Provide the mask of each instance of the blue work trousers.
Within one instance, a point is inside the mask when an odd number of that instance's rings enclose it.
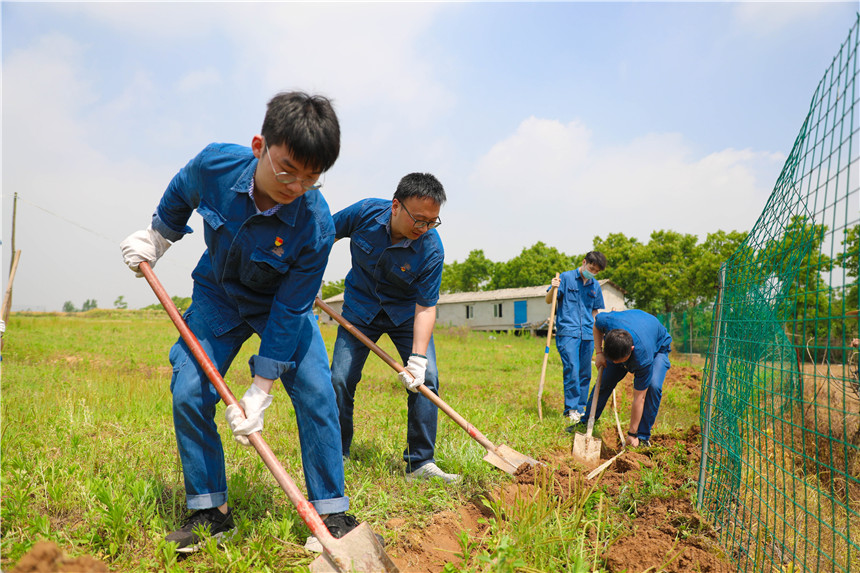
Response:
[[[654,358],[651,368],[642,416],[638,427],[637,436],[640,440],[649,440],[651,436],[651,430],[657,416],[662,396],[662,389],[665,378],[670,365],[668,354],[659,352]],[[600,390],[597,402],[595,420],[599,418],[616,385],[627,375],[628,371],[623,365],[607,362],[600,384]],[[589,412],[594,393],[593,389],[587,405]]]
[[[594,347],[594,340],[584,340],[578,337],[564,336],[559,336],[556,340],[557,347],[563,366],[564,404],[564,417],[568,416],[573,411],[585,416],[592,371],[592,355]]]
[[[339,326],[333,352],[331,370],[340,418],[342,448],[345,455],[349,456],[354,430],[353,414],[356,390],[370,349],[341,326]],[[420,393],[403,390],[408,393],[407,446],[403,453],[407,473],[414,471],[428,463],[433,462],[437,429],[438,407]],[[374,342],[378,341],[382,334],[388,334],[405,365],[412,351],[413,335],[413,319],[396,327],[385,312],[380,312],[370,324],[352,323],[356,328]],[[438,396],[438,374],[436,364],[434,343],[432,336],[426,354],[428,360],[425,376],[425,386]]]
[[[344,496],[344,474],[335,397],[330,381],[330,372],[324,343],[312,313],[307,314],[310,335],[301,338],[293,358],[297,366],[286,371],[280,379],[294,404],[308,497],[320,515],[346,511],[350,500]],[[220,397],[184,341],[180,338],[170,351],[170,361],[173,367],[172,382],[174,427],[184,476],[187,505],[192,510],[216,507],[228,501],[223,445],[214,419]],[[253,329],[246,323],[216,337],[193,303],[185,315],[186,322],[219,372],[224,375],[244,343],[253,333]]]

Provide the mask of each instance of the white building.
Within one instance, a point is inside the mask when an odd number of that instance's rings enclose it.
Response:
[[[526,330],[534,331],[545,330],[552,306],[546,303],[545,298],[549,285],[540,286],[504,289],[489,291],[465,292],[440,295],[436,310],[437,326],[466,326],[474,330],[493,331]],[[626,310],[623,295],[624,291],[607,279],[599,280],[603,294],[606,310]],[[336,311],[341,312],[343,304],[343,293],[325,300]],[[324,312],[320,319],[326,322],[333,322]]]

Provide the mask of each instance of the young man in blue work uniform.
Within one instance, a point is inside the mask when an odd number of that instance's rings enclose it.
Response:
[[[438,216],[446,197],[443,187],[432,174],[413,173],[401,178],[392,200],[365,199],[333,215],[337,239],[350,237],[352,267],[345,280],[343,316],[374,342],[387,332],[400,354],[408,372],[397,375],[408,391],[407,447],[403,454],[408,479],[438,477],[449,483],[458,481],[460,476],[443,472],[435,463],[434,455],[437,424],[437,407],[417,390],[421,383],[438,395],[438,377],[432,335],[443,267],[444,251],[436,228],[442,223]],[[356,389],[370,349],[343,328],[339,326],[333,353],[331,370],[339,411],[344,455],[348,457],[353,437],[353,412]]]
[[[629,372],[634,373],[631,417],[625,443],[631,446],[650,446],[651,431],[660,407],[663,383],[670,365],[668,355],[671,350],[672,339],[665,327],[653,316],[640,310],[600,313],[595,319],[595,363],[598,368],[604,367],[596,408],[596,420],[600,416],[617,383]],[[593,390],[586,406],[590,409],[594,394]]]
[[[557,287],[556,344],[563,365],[564,407],[563,415],[573,423],[566,430],[573,431],[584,416],[592,370],[591,362],[594,345],[593,324],[599,309],[604,308],[604,301],[601,288],[595,276],[606,267],[606,257],[598,251],[590,251],[584,258],[580,267],[563,273],[557,278],[552,278],[551,287]],[[552,288],[546,295],[546,303],[552,303]]]
[[[170,245],[192,231],[186,224],[195,208],[202,217],[207,248],[193,272],[193,302],[183,317],[223,376],[245,341],[255,332],[261,337],[259,352],[249,360],[253,381],[240,402],[246,416],[234,405],[225,412],[236,440],[248,446],[247,435],[263,429],[263,412],[271,402],[273,381],[280,378],[295,407],[308,497],[334,536],[339,538],[358,525],[353,517],[344,513],[350,504],[344,493],[344,477],[337,409],[325,347],[311,310],[334,240],[334,228],[328,206],[320,192],[320,176],[334,164],[340,149],[340,125],[328,99],[297,92],[278,94],[269,102],[261,133],[252,138],[250,148],[233,144],[210,144],[172,179],[155,211],[148,229],[131,234],[121,245],[125,263],[140,276],[138,265],[144,260],[154,264]],[[232,535],[234,523],[228,497],[223,447],[214,419],[219,396],[181,337],[171,350],[174,427],[184,475],[187,505],[193,512],[183,527],[165,538],[177,544],[180,552],[193,552],[201,542],[196,532],[201,526],[218,539]]]

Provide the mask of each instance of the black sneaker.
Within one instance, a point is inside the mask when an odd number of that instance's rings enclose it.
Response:
[[[177,553],[192,553],[198,550],[202,544],[203,535],[216,538],[219,543],[231,540],[235,532],[235,527],[232,514],[232,509],[228,508],[228,512],[224,515],[217,507],[195,511],[189,516],[182,527],[166,536],[165,541],[177,543]]]
[[[344,512],[329,514],[323,521],[332,536],[338,539],[341,538],[354,529],[360,524],[355,517]]]
[[[587,432],[587,423],[583,422],[579,422],[569,426],[565,428],[566,433],[574,434],[578,432]]]
[[[340,539],[354,529],[360,524],[357,519],[353,516],[344,512],[329,514],[323,521],[329,531],[334,538]],[[306,540],[305,549],[315,552],[323,552],[322,545],[315,536],[311,536]],[[376,538],[383,547],[385,546],[384,538],[379,534],[375,534]]]

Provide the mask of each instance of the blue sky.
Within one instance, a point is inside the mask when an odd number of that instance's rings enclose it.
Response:
[[[156,302],[147,285],[123,266],[117,243],[146,224],[171,176],[208,143],[218,140],[248,144],[260,127],[268,99],[280,90],[301,89],[333,98],[343,133],[341,157],[327,176],[323,191],[333,212],[367,196],[390,198],[401,176],[416,170],[435,173],[450,197],[441,214],[446,261],[462,260],[475,248],[494,260],[506,260],[540,240],[571,255],[588,251],[594,237],[619,232],[646,240],[653,230],[666,229],[703,236],[717,230],[749,230],[757,219],[808,110],[814,90],[857,18],[857,3],[273,3],[2,3],[2,235],[4,284],[11,258],[12,197],[19,194],[15,247],[23,251],[15,282],[13,309],[59,310],[67,299],[79,307],[88,298],[109,309],[121,294],[133,309]],[[171,295],[190,296],[190,273],[204,249],[199,215],[189,222],[196,231],[173,246],[155,268]],[[348,244],[336,244],[325,280],[343,279],[349,267]]]

